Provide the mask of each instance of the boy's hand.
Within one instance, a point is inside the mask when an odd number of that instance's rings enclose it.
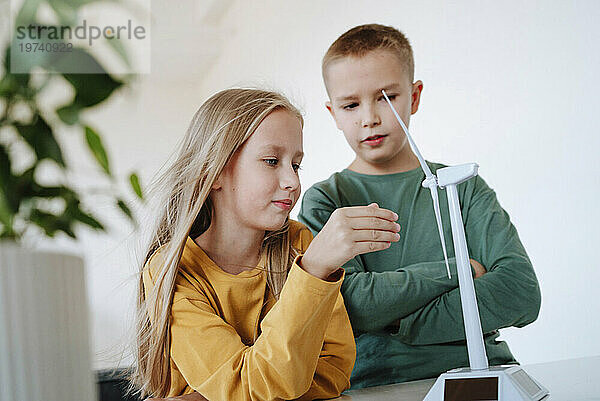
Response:
[[[379,207],[375,202],[368,206],[346,207],[335,210],[323,228],[313,240],[302,257],[300,263],[302,268],[309,273],[321,279],[325,279],[343,265],[347,261],[360,254],[386,249],[393,243],[399,240],[400,225],[394,222],[399,218],[394,212]]]
[[[196,392],[186,395],[179,396],[166,398],[149,398],[144,401],[209,401],[204,397]]]
[[[484,275],[487,271],[485,267],[474,259],[470,259],[471,266],[472,266],[475,271],[475,277],[473,278],[478,278]]]

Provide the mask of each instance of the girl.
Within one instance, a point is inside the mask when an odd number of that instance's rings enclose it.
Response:
[[[353,335],[339,290],[345,273],[339,266],[358,254],[384,249],[399,238],[395,214],[376,205],[338,209],[312,243],[310,230],[287,217],[300,195],[299,170],[302,157],[302,118],[298,110],[279,94],[253,89],[229,89],[216,94],[203,104],[193,118],[176,159],[157,182],[165,197],[142,264],[137,304],[138,330],[135,368],[131,380],[142,396],[166,397],[196,392],[210,400],[259,400],[332,398],[348,388],[355,355]]]

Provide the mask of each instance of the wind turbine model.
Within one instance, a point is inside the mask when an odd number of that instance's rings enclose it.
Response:
[[[430,170],[408,131],[406,126],[394,108],[384,90],[381,91],[407,137],[411,148],[417,157],[425,175],[422,185],[430,189],[441,242],[447,268],[450,275],[439,206],[437,188],[446,189],[453,237],[464,323],[470,367],[454,369],[440,375],[423,401],[538,401],[547,396],[550,392],[517,365],[489,366],[484,344],[479,313],[470,266],[469,257],[457,189],[457,185],[477,175],[479,166],[475,163],[471,163],[447,167],[437,170],[437,177]]]

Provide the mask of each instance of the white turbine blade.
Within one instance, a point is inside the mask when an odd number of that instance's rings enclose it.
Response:
[[[425,174],[428,179],[432,177],[433,175],[413,140],[405,124],[393,106],[387,95],[383,89],[382,92],[385,99],[392,110],[396,118],[400,124],[406,135],[410,145],[413,151],[417,157],[422,168]]]
[[[439,205],[439,200],[437,190],[437,177],[433,175],[413,140],[405,124],[393,106],[384,89],[382,90],[383,96],[390,107],[394,115],[404,131],[411,147],[418,159],[423,171],[424,171],[426,178],[422,185],[428,187],[430,190],[439,234],[447,268],[448,277],[451,278],[451,274],[449,266],[444,236],[440,210]]]
[[[437,223],[438,230],[443,251],[448,274],[448,278],[451,278],[451,274],[449,266],[447,254],[446,250],[441,217],[438,194],[437,190],[437,186],[431,185],[429,187],[431,194],[435,214]]]

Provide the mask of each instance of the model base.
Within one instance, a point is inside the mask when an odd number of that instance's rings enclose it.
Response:
[[[518,365],[503,365],[490,367],[482,370],[472,370],[468,368],[455,369],[440,375],[423,401],[540,401],[549,395],[549,391],[529,375]]]

